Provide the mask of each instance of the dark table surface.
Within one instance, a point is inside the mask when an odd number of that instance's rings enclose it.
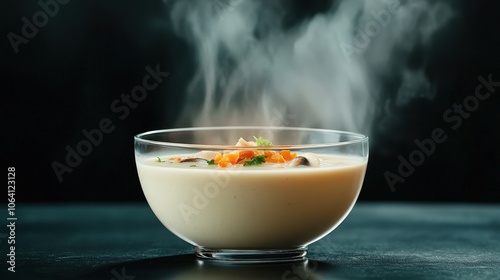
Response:
[[[358,203],[344,222],[328,236],[309,246],[308,262],[304,262],[258,265],[227,265],[197,261],[190,246],[167,231],[154,215],[147,204],[137,204],[20,205],[17,206],[15,235],[16,245],[16,273],[6,271],[9,265],[4,262],[0,279],[96,279],[119,280],[162,279],[393,279],[500,279],[500,205]],[[7,236],[4,228],[0,233],[2,254],[6,259],[7,249]]]

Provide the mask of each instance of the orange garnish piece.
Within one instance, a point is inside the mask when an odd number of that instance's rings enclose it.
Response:
[[[278,152],[267,150],[246,150],[238,152],[238,153],[234,152],[223,154],[218,154],[214,159],[214,163],[218,164],[221,167],[226,167],[230,164],[244,163],[259,155],[265,155],[267,163],[285,163],[295,158],[298,155],[295,153],[291,153],[290,150],[282,150]]]
[[[279,163],[285,163],[286,161],[282,155],[280,154],[276,154],[275,157],[276,157],[276,161]]]
[[[254,155],[255,157],[255,153],[254,151],[246,150],[244,151],[239,152],[239,158],[242,159],[251,159]]]
[[[266,162],[277,163],[284,163],[286,162],[282,155],[278,153],[272,153],[274,154],[270,157],[267,157],[266,160]]]
[[[215,156],[214,161],[216,163],[217,163],[221,160],[222,156],[222,154],[219,154]]]
[[[290,150],[282,150],[278,153],[280,153],[286,161],[289,161],[295,158],[298,155],[295,153],[291,153]]]
[[[226,157],[229,163],[234,164],[236,164],[237,163],[239,158],[239,154],[235,153],[227,153],[229,154],[225,154],[224,157]]]
[[[218,154],[214,159],[214,163],[215,163],[222,167],[226,167],[228,163],[226,159],[224,158],[222,154]]]
[[[265,149],[264,154],[266,157],[267,158],[271,158],[275,153],[276,152],[266,150]]]
[[[222,154],[217,155],[214,159],[214,163],[218,164],[221,167],[227,167],[228,164],[235,164],[237,163],[239,158],[239,154],[233,153],[226,153],[228,154],[220,155]]]

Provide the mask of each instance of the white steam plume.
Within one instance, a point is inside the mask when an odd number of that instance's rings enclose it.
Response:
[[[383,78],[389,76],[401,81],[396,102],[399,106],[408,102],[415,94],[433,99],[434,91],[423,70],[426,64],[425,58],[417,67],[408,67],[406,61],[414,47],[427,47],[434,32],[444,26],[453,15],[452,9],[442,1],[420,0],[416,1],[378,0],[335,1],[329,10],[307,19],[291,27],[283,27],[283,20],[287,13],[286,1],[224,0],[175,1],[170,14],[176,31],[194,44],[197,52],[198,70],[188,89],[187,104],[178,124],[194,126],[231,125],[264,125],[318,127],[353,131],[369,134],[376,108],[380,104],[378,92]]]

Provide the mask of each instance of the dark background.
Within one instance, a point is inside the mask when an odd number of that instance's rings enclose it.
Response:
[[[36,1],[2,1],[0,5],[2,39],[1,44],[2,140],[2,160],[5,172],[10,165],[16,168],[16,194],[18,202],[113,201],[144,201],[135,168],[132,136],[148,130],[173,127],[183,105],[187,85],[193,75],[196,64],[193,47],[174,33],[168,16],[170,5],[159,1],[73,1],[60,6],[60,11],[25,44],[21,44],[17,55],[6,36],[10,31],[21,35],[22,17],[30,19],[40,8]],[[369,166],[361,195],[363,200],[500,202],[499,104],[500,86],[455,130],[443,118],[443,113],[457,103],[474,94],[480,75],[486,78],[491,74],[494,81],[500,81],[500,71],[498,1],[457,1],[449,1],[461,13],[447,29],[440,32],[433,38],[436,48],[423,55],[417,48],[412,59],[417,60],[427,56],[430,62],[425,72],[436,88],[438,95],[432,100],[417,97],[407,105],[386,110],[383,97],[377,104],[380,108],[373,123]],[[429,138],[433,129],[443,128],[448,138],[402,183],[397,183],[392,193],[384,177],[385,171],[397,172],[399,154],[406,158],[416,147],[413,140]],[[63,181],[59,182],[51,166],[54,160],[64,164],[68,145],[74,149],[85,137],[81,131],[97,129],[102,118],[109,118],[115,127],[71,172],[63,174]],[[110,105],[124,93],[129,93],[133,87],[141,84],[148,65],[171,74],[122,120],[119,113],[113,112]],[[290,11],[285,24],[292,25],[327,9],[330,1],[295,1],[287,1]],[[383,93],[387,99],[396,94],[394,82],[386,78]]]

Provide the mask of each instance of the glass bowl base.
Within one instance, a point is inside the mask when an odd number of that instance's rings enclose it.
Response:
[[[307,247],[303,247],[291,249],[249,250],[228,250],[224,249],[220,250],[209,249],[195,246],[194,249],[196,256],[200,259],[206,261],[213,261],[229,263],[236,263],[240,264],[245,263],[265,263],[286,262],[301,261],[306,260]]]

